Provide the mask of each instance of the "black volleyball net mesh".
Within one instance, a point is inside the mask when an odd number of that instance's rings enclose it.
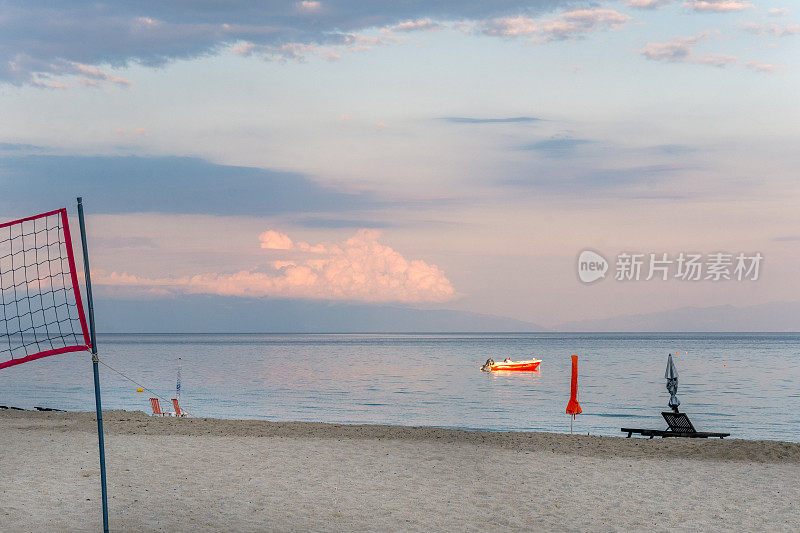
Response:
[[[0,224],[0,369],[55,354],[87,350],[91,345],[81,298],[66,208]]]

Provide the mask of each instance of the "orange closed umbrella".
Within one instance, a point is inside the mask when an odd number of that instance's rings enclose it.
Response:
[[[566,409],[566,413],[572,415],[571,426],[571,434],[572,432],[572,424],[576,415],[581,413],[582,411],[581,407],[577,400],[577,382],[578,360],[578,355],[571,355],[572,361],[571,386],[570,399]]]

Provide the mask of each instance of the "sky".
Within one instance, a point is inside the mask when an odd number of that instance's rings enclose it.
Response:
[[[74,197],[85,198],[95,291],[103,297],[160,300],[198,295],[406,306],[500,315],[552,327],[567,322],[664,311],[687,306],[748,305],[800,300],[799,130],[800,5],[791,1],[690,0],[556,1],[348,1],[58,2],[0,0],[0,219],[7,220],[66,205],[74,214]],[[615,280],[620,253],[667,255],[676,270],[679,254],[763,256],[757,279],[721,279],[653,279]],[[607,276],[589,284],[580,280],[578,257],[588,249],[608,260]]]

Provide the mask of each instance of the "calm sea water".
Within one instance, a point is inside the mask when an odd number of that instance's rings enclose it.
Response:
[[[575,422],[575,432],[618,436],[620,427],[664,428],[660,412],[668,409],[664,375],[668,352],[676,352],[681,406],[699,430],[728,431],[738,438],[800,441],[800,334],[573,334],[545,333],[541,334],[439,334],[101,335],[97,341],[103,361],[167,398],[174,398],[178,356],[182,358],[181,404],[196,416],[235,418],[413,425],[499,430],[569,431],[570,417],[564,413],[569,394],[571,354],[579,354],[579,400],[584,411]],[[94,410],[90,357],[85,354],[65,354],[0,370],[0,404],[31,408],[36,405],[72,410]],[[149,392],[136,393],[137,386],[101,365],[101,380],[104,408],[149,411]],[[543,360],[539,373],[482,373],[478,367],[488,358],[526,359],[534,356]]]

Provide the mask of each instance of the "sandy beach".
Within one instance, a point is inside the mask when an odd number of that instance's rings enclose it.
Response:
[[[105,416],[111,527],[116,530],[213,531],[343,531],[439,530],[446,531],[534,530],[614,531],[619,530],[796,530],[800,521],[800,486],[800,444],[768,441],[631,439],[540,433],[505,433],[405,427],[198,419],[157,419],[140,412],[109,411]],[[100,529],[101,525],[95,417],[89,413],[0,411],[0,529],[11,531]]]

